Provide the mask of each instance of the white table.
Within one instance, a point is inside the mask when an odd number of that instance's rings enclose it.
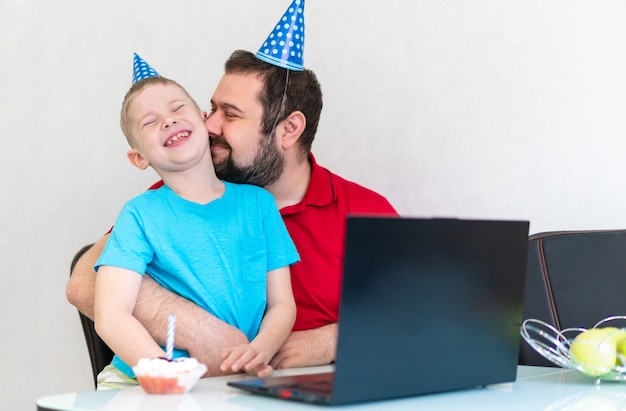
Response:
[[[386,401],[374,402],[338,407],[342,410],[383,410],[387,411],[404,410],[472,410],[525,411],[542,410],[546,411],[569,410],[617,410],[626,409],[626,383],[604,381],[597,385],[594,380],[575,371],[556,368],[519,366],[516,382],[466,390]],[[139,387],[110,391],[72,393],[47,396],[37,400],[37,409],[43,411],[51,410],[74,411],[96,410],[101,411],[197,411],[204,410],[235,411],[324,410],[330,407],[286,401],[249,394],[225,385],[228,380],[250,378],[242,375],[201,379],[189,393],[180,395],[148,395]],[[308,372],[322,372],[330,370],[331,366],[276,371],[277,374],[290,374]]]

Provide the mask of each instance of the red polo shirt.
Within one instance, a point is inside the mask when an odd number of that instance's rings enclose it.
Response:
[[[314,158],[311,154],[309,158],[312,168],[312,173],[310,183],[303,200],[296,205],[284,207],[280,211],[281,215],[301,257],[301,261],[291,267],[292,286],[297,307],[297,314],[293,331],[310,329],[337,322],[343,265],[344,243],[347,215],[398,215],[390,203],[382,196],[353,182],[343,179],[317,164]]]
[[[346,227],[346,219],[348,215],[386,215],[397,216],[398,214],[386,198],[364,187],[340,177],[317,164],[312,154],[308,156],[312,167],[311,180],[305,196],[300,203],[282,208],[280,211],[288,231],[299,253],[301,261],[291,267],[292,286],[297,309],[294,331],[311,329],[337,322],[338,316],[344,249],[344,239]],[[164,184],[161,180],[149,188],[156,189]]]

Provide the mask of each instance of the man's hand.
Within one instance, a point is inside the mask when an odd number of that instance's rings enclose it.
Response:
[[[291,332],[288,338],[271,361],[269,365],[275,369],[313,366],[330,364],[335,359],[337,344],[338,324],[334,323],[315,329]]]
[[[203,377],[208,377],[232,374],[237,373],[231,370],[222,371],[220,368],[221,362],[221,354],[224,349],[235,344],[248,344],[247,337],[239,329],[217,319],[205,311],[204,312],[207,317],[205,323],[200,325],[189,327],[185,326],[186,332],[189,336],[185,338],[192,341],[193,345],[186,348],[191,356],[207,366],[207,371]],[[182,334],[182,327],[177,326],[177,337],[180,329]]]

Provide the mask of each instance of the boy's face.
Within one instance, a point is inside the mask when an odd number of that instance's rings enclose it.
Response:
[[[263,108],[258,98],[263,85],[262,81],[256,74],[225,74],[220,81],[211,99],[211,113],[205,121],[211,141],[211,152],[217,176],[222,179],[237,183],[248,183],[266,187],[277,180],[281,176],[284,166],[284,158],[274,136],[266,136],[261,133],[261,125],[263,117]]]
[[[148,86],[137,95],[128,108],[128,116],[131,130],[135,145],[128,153],[129,158],[133,164],[140,168],[144,169],[150,165],[158,171],[163,170],[179,170],[188,168],[194,165],[208,153],[208,133],[203,122],[202,116],[194,103],[180,87],[170,84],[155,84]]]

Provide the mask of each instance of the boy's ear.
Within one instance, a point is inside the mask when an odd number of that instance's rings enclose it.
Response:
[[[142,170],[145,170],[150,164],[148,160],[135,148],[131,148],[127,153],[127,156],[132,165],[133,165]]]
[[[284,125],[282,138],[281,142],[283,149],[289,148],[295,144],[305,129],[306,125],[306,118],[301,111],[294,111],[283,121]]]

